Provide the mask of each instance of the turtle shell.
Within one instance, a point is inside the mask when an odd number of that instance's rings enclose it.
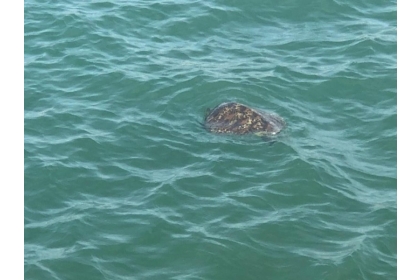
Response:
[[[205,126],[207,130],[213,133],[218,133],[237,134],[241,135],[246,134],[256,134],[262,136],[270,136],[278,134],[285,126],[284,120],[279,116],[275,114],[269,113],[256,109],[247,106],[236,102],[227,102],[219,105],[213,109],[209,110],[205,118]]]

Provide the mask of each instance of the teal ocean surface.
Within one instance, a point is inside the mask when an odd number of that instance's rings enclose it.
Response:
[[[239,0],[59,1],[26,0],[24,14],[24,116],[25,120],[24,261],[25,279],[299,279],[396,279],[397,275],[397,88],[396,1],[326,0],[309,1]],[[202,125],[206,110],[226,101],[234,101],[281,115],[288,125],[271,144],[256,136],[226,136],[209,133]]]

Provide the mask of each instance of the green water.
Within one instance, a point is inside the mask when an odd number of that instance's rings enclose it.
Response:
[[[221,1],[42,1],[27,0],[25,6],[25,279],[396,279],[397,264],[396,147],[397,138],[396,75],[396,1]],[[227,101],[235,101],[278,114],[288,123],[272,145],[255,136],[225,136],[210,134],[201,125],[206,109]]]

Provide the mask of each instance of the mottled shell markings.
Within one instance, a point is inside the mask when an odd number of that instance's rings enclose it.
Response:
[[[284,120],[279,116],[254,109],[242,104],[234,102],[230,102],[226,103],[223,103],[211,110],[209,112],[205,118],[205,126],[208,131],[215,133],[246,134],[252,133],[253,134],[257,134],[261,136],[267,136],[274,135],[280,132],[285,125]]]

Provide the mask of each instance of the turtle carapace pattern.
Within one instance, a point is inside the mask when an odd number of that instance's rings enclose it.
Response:
[[[241,135],[248,134],[255,134],[261,136],[273,136],[279,133],[285,125],[285,123],[283,119],[277,115],[258,110],[236,102],[226,102],[219,105],[213,109],[209,110],[205,118],[205,128],[212,133],[233,134],[237,134]]]

